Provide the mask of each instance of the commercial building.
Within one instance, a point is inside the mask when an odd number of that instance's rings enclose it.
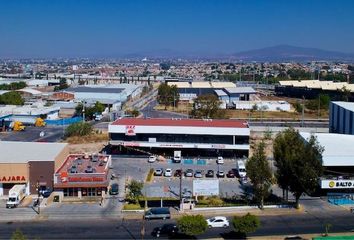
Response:
[[[322,155],[322,159],[325,170],[324,175],[321,180],[320,184],[321,190],[328,195],[330,201],[335,201],[338,203],[349,203],[354,204],[354,136],[350,135],[330,133],[318,133],[314,134],[320,146],[324,148]],[[310,139],[311,133],[299,133],[307,142]]]
[[[331,133],[349,134],[354,135],[354,103],[352,102],[331,102],[330,106],[329,123],[329,129]]]
[[[26,191],[30,194],[37,194],[37,184],[44,187],[53,188],[53,175],[55,171],[62,163],[68,154],[67,143],[47,143],[25,142],[14,142],[0,141],[0,196],[7,195],[10,189],[16,184],[26,184]]]
[[[246,121],[234,120],[194,119],[165,119],[121,118],[110,124],[108,129],[110,137],[110,142],[111,146],[118,146],[119,150],[129,149],[144,150],[149,152],[164,153],[171,156],[174,150],[182,150],[182,155],[197,156],[215,156],[219,155],[237,157],[247,157],[249,150],[249,140],[250,130]]]
[[[80,198],[85,197],[101,197],[105,195],[109,184],[109,172],[111,164],[111,155],[95,154],[73,154],[68,156],[61,166],[56,171],[54,175],[54,186],[55,194],[59,196],[61,199],[67,197],[76,197]]]

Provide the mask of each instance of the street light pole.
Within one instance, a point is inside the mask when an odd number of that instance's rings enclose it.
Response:
[[[37,197],[38,195],[37,199],[38,213],[39,215],[40,213],[40,187],[39,180],[37,180]]]
[[[85,122],[85,101],[83,101],[83,107],[82,111],[83,117],[83,122]]]

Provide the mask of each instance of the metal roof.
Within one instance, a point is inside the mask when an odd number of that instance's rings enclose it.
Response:
[[[67,145],[67,143],[49,143],[27,142],[4,141],[0,141],[0,163],[26,163],[29,161],[54,161],[57,156]]]
[[[248,128],[247,121],[239,120],[226,120],[204,119],[188,119],[174,118],[170,119],[154,118],[148,118],[146,119],[142,118],[122,118],[113,122],[112,125],[123,125],[146,126],[176,126],[187,127],[185,126],[194,127],[218,127],[241,128]]]
[[[229,94],[253,94],[258,93],[251,87],[236,87],[234,88],[225,88],[225,91]]]
[[[121,93],[123,90],[124,92],[124,88],[118,88],[94,87],[84,87],[80,86],[82,87],[71,87],[65,90],[67,92],[83,92],[100,93]]]
[[[354,150],[353,145],[354,147],[354,135],[339,134],[329,133],[317,133],[312,135],[316,137],[319,144],[321,146],[324,148],[324,152],[322,154],[323,162],[323,166],[354,166]],[[305,140],[309,140],[311,133],[304,132],[300,132],[300,134]]]
[[[332,103],[341,107],[350,111],[354,112],[354,102],[347,102],[336,101],[332,102]]]
[[[222,90],[214,90],[215,93],[219,96],[229,96]]]

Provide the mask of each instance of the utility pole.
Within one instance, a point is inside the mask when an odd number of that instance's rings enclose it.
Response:
[[[83,107],[82,111],[83,117],[83,124],[85,121],[85,103],[87,102],[83,101]]]
[[[182,168],[182,164],[181,162],[180,171],[180,178],[179,187],[179,191],[180,207],[180,213],[183,209],[182,208],[183,205],[182,202],[182,177],[183,173]],[[182,163],[182,160],[181,161]]]
[[[38,198],[37,199],[38,213],[40,216],[40,187],[39,180],[37,180],[37,194]]]

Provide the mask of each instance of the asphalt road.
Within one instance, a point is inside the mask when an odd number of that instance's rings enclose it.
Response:
[[[186,118],[189,116],[185,114],[171,112],[163,111],[158,111],[153,109],[157,104],[156,100],[149,102],[144,108],[140,110],[144,117],[157,118]]]
[[[3,141],[18,141],[39,142],[55,142],[59,141],[63,137],[66,126],[49,126],[41,127],[27,126],[25,130],[23,131],[14,131],[1,133],[0,138]],[[39,136],[41,131],[45,133],[43,137]]]
[[[122,220],[102,218],[104,219],[87,220],[83,219],[77,220],[44,221],[24,222],[8,222],[0,223],[0,235],[1,239],[9,239],[11,235],[16,229],[20,229],[28,238],[53,239],[141,239],[141,231],[143,224],[143,220]],[[248,236],[291,235],[298,235],[315,233],[320,234],[325,231],[325,224],[331,223],[330,233],[341,232],[349,232],[353,229],[354,223],[353,215],[349,213],[345,213],[341,212],[311,214],[295,215],[269,216],[261,216],[261,227],[254,233]],[[225,229],[221,228],[208,229],[205,233],[197,237],[199,239],[218,238],[233,239],[237,239],[233,232],[231,227]],[[145,223],[145,239],[152,238],[151,233],[153,229],[166,223],[175,223],[175,220],[153,220]]]

